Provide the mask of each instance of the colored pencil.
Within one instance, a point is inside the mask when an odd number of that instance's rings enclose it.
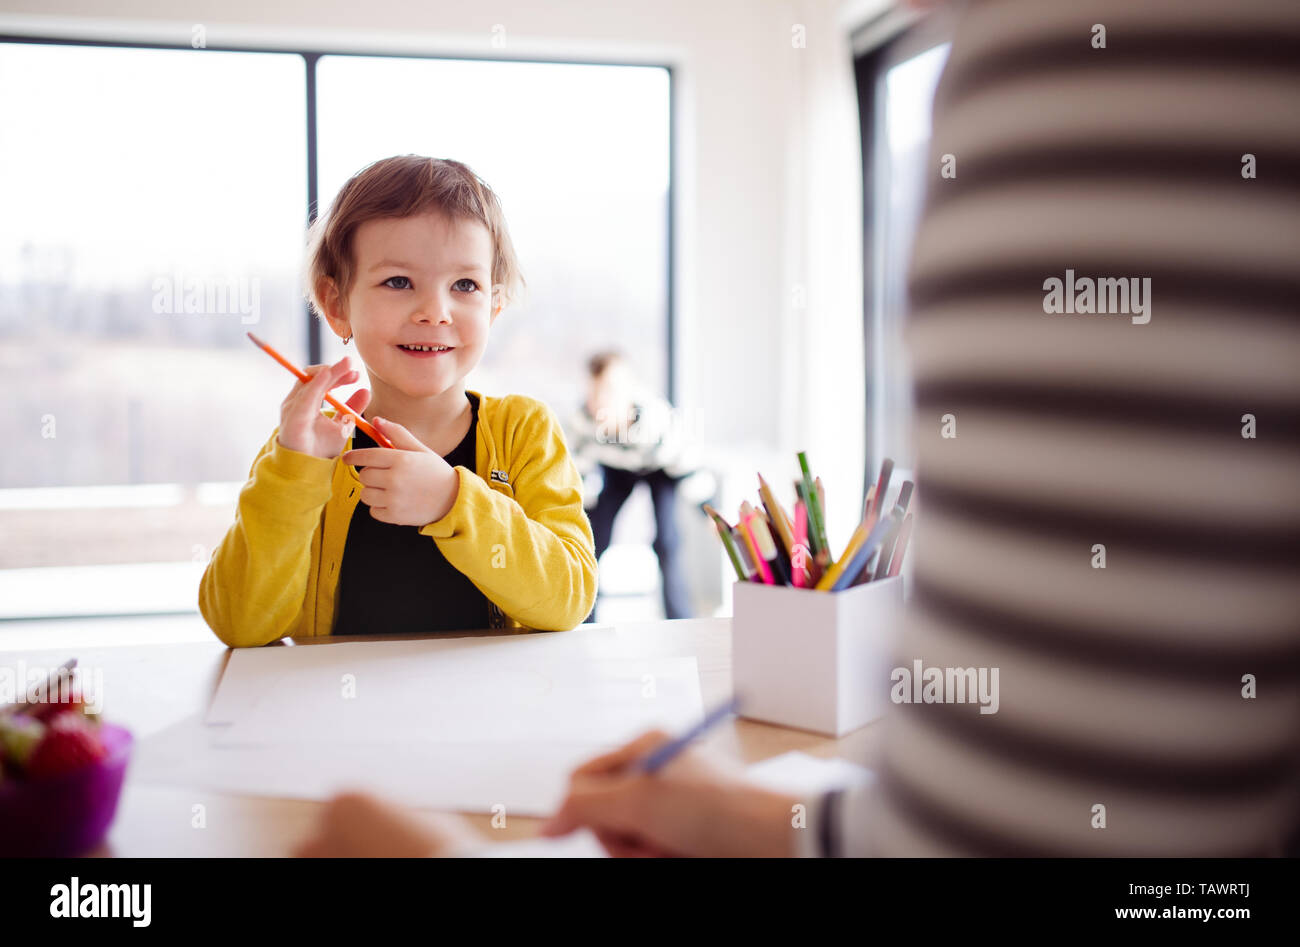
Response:
[[[802,479],[794,479],[793,486],[797,502],[802,502],[805,510],[807,534],[805,538],[805,542],[810,555],[815,555],[819,548],[812,520],[812,515],[807,493]]]
[[[894,546],[900,533],[896,532],[882,544],[877,564],[869,580],[879,580],[887,577],[893,554]],[[902,484],[896,506],[902,516],[906,514],[913,487],[912,481],[906,481]]]
[[[761,522],[753,510],[750,508],[743,511],[741,525],[764,583],[770,585],[775,584],[775,580],[767,562],[760,549],[756,534],[756,530]]]
[[[815,538],[814,553],[826,552],[828,566],[831,560],[820,499],[805,451],[800,451],[797,455],[801,470],[804,487],[804,495],[808,504],[809,526],[810,536]]]
[[[710,517],[726,552],[740,580],[746,580],[747,576],[742,565],[739,554],[735,546],[730,530],[730,525],[708,504],[704,504],[703,509]]]
[[[872,510],[876,512],[878,516],[885,506],[886,495],[894,464],[893,459],[885,458],[882,463],[875,490]]]
[[[791,573],[790,559],[783,543],[778,540],[776,525],[765,504],[762,508],[755,508],[755,513],[772,541],[772,550],[776,558],[777,566],[773,571],[776,578],[776,584],[790,584],[789,577]]]
[[[877,518],[874,512],[859,524],[839,560],[825,572],[815,586],[817,590],[827,590],[833,587],[848,566],[859,549],[869,536]]]
[[[395,445],[358,413],[337,400],[327,392],[323,398],[339,411],[351,415],[358,427],[384,448],[395,449]],[[251,332],[247,332],[248,337],[265,352],[296,376],[304,384],[310,382],[313,378],[298,368],[270,345],[257,337]]]
[[[762,583],[762,578],[754,559],[754,555],[746,539],[745,533],[741,526],[737,525],[731,529],[733,541],[742,560],[746,573],[747,581]]]
[[[814,486],[817,494],[820,513],[824,525],[827,508],[825,494],[825,490],[820,476],[816,476]],[[829,548],[829,542],[826,547]]]
[[[738,712],[740,701],[738,695],[732,698],[706,715],[701,722],[680,737],[663,744],[642,758],[637,766],[643,773],[655,773],[683,751],[689,743],[697,738],[732,714]]]
[[[785,549],[789,556],[793,543],[793,535],[790,521],[785,511],[776,498],[770,486],[764,479],[761,474],[758,474],[760,496],[774,528],[774,536]]]
[[[755,538],[760,554],[765,560],[774,578],[774,584],[781,585],[790,585],[790,574],[779,556],[776,544],[766,523],[760,517],[756,516],[751,520],[756,534]]]
[[[902,518],[896,507],[884,517],[878,519],[864,543],[860,547],[847,567],[843,569],[839,578],[831,587],[831,591],[840,591],[851,584],[851,577],[856,576],[874,554],[878,552],[880,546],[891,532],[895,529]]]
[[[794,536],[795,545],[792,551],[792,563],[797,563],[801,557],[806,560],[809,556],[807,547],[806,536],[807,527],[806,510],[802,500],[798,500],[795,505]],[[805,570],[795,568],[794,576],[795,587],[804,587],[812,584],[805,581]]]
[[[888,574],[889,578],[899,575],[910,535],[913,519],[913,514],[908,512],[901,526],[899,536]]]

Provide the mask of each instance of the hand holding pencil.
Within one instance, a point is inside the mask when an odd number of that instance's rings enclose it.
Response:
[[[354,425],[362,426],[381,446],[392,448],[394,444],[373,428],[360,416],[371,398],[368,389],[357,390],[343,405],[328,394],[330,390],[357,380],[360,374],[351,367],[351,359],[346,355],[333,365],[309,365],[305,371],[300,370],[268,344],[249,332],[249,338],[299,379],[281,404],[281,423],[277,439],[282,447],[323,458],[335,458],[346,444]],[[332,420],[320,411],[321,401],[329,401],[338,411]]]
[[[323,458],[337,457],[352,433],[355,421],[348,413],[340,411],[332,419],[321,411],[321,403],[329,390],[356,381],[360,374],[352,366],[347,356],[331,366],[317,365],[308,366],[306,370],[310,377],[308,383],[297,382],[282,403],[278,442],[288,449]],[[348,399],[347,406],[359,415],[370,400],[370,390],[360,389]]]

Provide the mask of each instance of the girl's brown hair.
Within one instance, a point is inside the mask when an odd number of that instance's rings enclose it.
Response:
[[[454,219],[472,219],[485,225],[493,242],[492,284],[502,286],[502,307],[515,300],[524,285],[500,203],[492,190],[464,163],[415,155],[400,155],[376,161],[352,176],[342,187],[327,213],[320,215],[309,229],[304,293],[318,315],[324,315],[325,278],[333,278],[345,300],[355,277],[354,236],[358,226],[371,219],[407,217],[436,210]]]

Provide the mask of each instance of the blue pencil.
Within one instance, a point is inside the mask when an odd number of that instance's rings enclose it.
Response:
[[[838,591],[848,588],[864,567],[871,556],[897,527],[903,516],[897,504],[889,513],[879,519],[842,574],[831,587],[831,591]]]
[[[650,774],[656,772],[683,751],[689,743],[738,710],[740,701],[738,697],[733,697],[706,715],[703,720],[685,734],[662,745],[645,756],[639,763],[640,771]]]

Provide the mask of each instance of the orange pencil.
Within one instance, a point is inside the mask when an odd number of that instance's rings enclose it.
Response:
[[[355,419],[356,426],[365,432],[382,447],[395,450],[395,445],[383,434],[357,413],[337,400],[327,392],[324,399],[337,409],[350,415]],[[247,336],[269,355],[294,374],[304,384],[309,382],[312,378],[293,364],[267,343],[261,340],[249,331]]]

